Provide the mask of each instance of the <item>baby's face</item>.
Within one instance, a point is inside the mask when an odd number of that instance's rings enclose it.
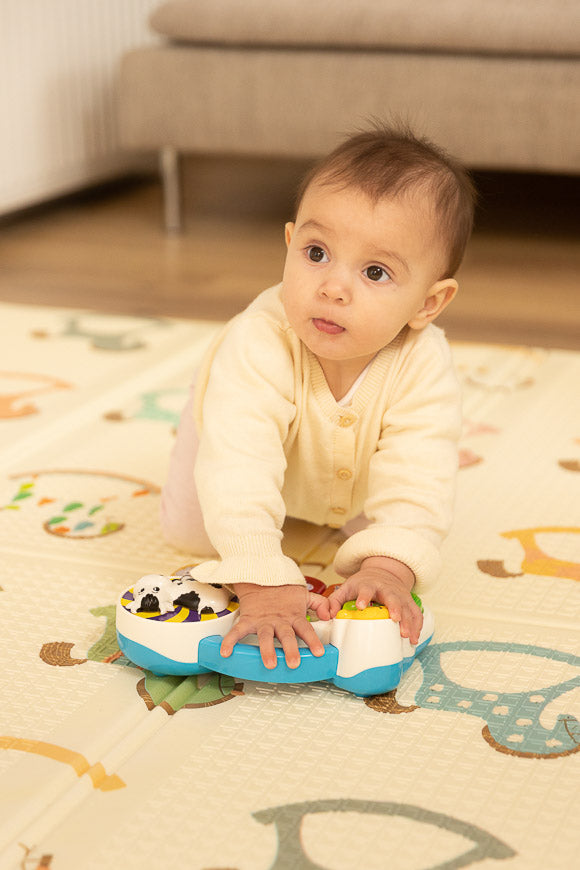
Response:
[[[406,324],[418,330],[428,324],[432,290],[445,282],[437,282],[444,268],[444,253],[426,208],[414,207],[411,198],[384,199],[374,205],[364,193],[355,188],[339,189],[314,183],[305,193],[295,223],[286,224],[287,255],[283,279],[283,302],[289,322],[299,337],[324,365],[325,361],[353,363],[361,370],[379,350],[390,343]]]

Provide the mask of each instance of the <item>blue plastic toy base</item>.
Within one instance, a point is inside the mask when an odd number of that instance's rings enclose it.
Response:
[[[182,676],[192,675],[211,672],[213,669],[202,666],[199,662],[182,662],[166,657],[152,649],[128,638],[117,631],[117,637],[120,650],[129,660],[140,667],[150,671],[157,676],[175,675]]]
[[[374,667],[361,672],[351,677],[341,677],[336,675],[330,680],[334,685],[360,697],[367,697],[392,691],[398,686],[402,676],[413,662],[415,658],[431,641],[432,635],[417,647],[414,656],[406,658],[399,662],[389,665]]]
[[[220,653],[222,636],[209,636],[199,642],[199,659],[215,671],[244,679],[262,682],[293,683],[300,683],[330,680],[335,676],[338,664],[338,649],[330,644],[326,645],[324,655],[317,657],[308,648],[300,648],[300,665],[294,669],[288,667],[282,649],[276,647],[277,666],[269,670],[264,665],[255,645],[237,643],[231,657],[225,658]]]
[[[157,675],[177,675],[182,676],[216,672],[243,679],[261,682],[296,683],[327,681],[358,696],[363,697],[385,693],[397,687],[403,674],[410,666],[416,657],[431,641],[432,635],[423,641],[415,650],[415,655],[393,664],[367,669],[351,677],[337,676],[339,650],[331,644],[326,645],[323,656],[314,656],[309,649],[300,648],[301,664],[295,669],[289,668],[285,661],[283,650],[276,648],[277,664],[273,670],[264,666],[256,647],[249,644],[238,643],[232,655],[227,658],[220,655],[220,648],[223,637],[215,634],[199,641],[197,662],[180,662],[164,656],[148,647],[131,640],[117,631],[119,646],[126,657],[139,666]]]

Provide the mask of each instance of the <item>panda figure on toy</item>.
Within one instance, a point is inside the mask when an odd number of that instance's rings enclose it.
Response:
[[[192,576],[188,568],[171,576],[160,574],[148,574],[141,577],[135,585],[133,591],[134,599],[128,607],[131,613],[158,613],[162,615],[174,611],[179,606],[184,606],[193,611],[206,615],[218,613],[226,609],[233,597],[231,593],[220,584],[209,584],[198,581]]]

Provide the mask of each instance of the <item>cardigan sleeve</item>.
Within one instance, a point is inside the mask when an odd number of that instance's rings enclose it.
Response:
[[[441,331],[434,328],[428,334],[413,337],[413,347],[405,353],[383,418],[380,438],[369,466],[369,485],[363,513],[371,522],[366,528],[352,535],[338,551],[334,566],[338,573],[348,577],[357,571],[365,558],[375,555],[389,556],[406,564],[415,574],[417,591],[425,589],[436,579],[441,567],[440,547],[449,530],[452,518],[458,458],[457,444],[461,431],[461,408],[460,387],[453,368],[450,351]]]
[[[285,517],[285,506],[281,493],[286,465],[284,442],[296,412],[294,401],[294,369],[291,351],[279,326],[262,314],[238,317],[230,326],[214,354],[198,405],[199,450],[195,468],[195,479],[207,533],[221,560],[203,563],[195,574],[201,581],[227,583],[250,582],[262,585],[304,584],[305,580],[296,564],[281,552],[282,528]]]

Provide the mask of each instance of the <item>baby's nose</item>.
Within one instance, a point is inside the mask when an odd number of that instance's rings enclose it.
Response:
[[[331,273],[326,275],[320,289],[321,294],[332,301],[346,302],[350,299],[352,291],[352,285],[350,276],[345,269],[336,268]]]

